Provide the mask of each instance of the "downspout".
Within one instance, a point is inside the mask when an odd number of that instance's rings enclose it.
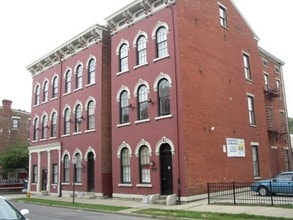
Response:
[[[291,140],[289,128],[288,121],[288,117],[287,104],[285,90],[284,77],[282,69],[282,64],[278,64],[280,65],[281,78],[282,82],[282,91],[281,91],[283,95],[284,104],[285,112],[285,116],[286,122],[285,120],[287,132],[288,148],[289,151],[288,156],[289,163],[288,164],[288,170],[291,171],[293,170],[293,150],[291,144]]]
[[[63,55],[59,54],[60,68],[60,78],[59,96],[58,111],[59,115],[58,116],[58,139],[60,144],[59,161],[59,193],[58,197],[62,197],[62,158],[61,160],[63,148],[62,146],[61,131],[61,121],[62,123],[61,117],[62,119],[61,108],[62,89],[62,85],[63,79],[62,81],[63,71],[63,67],[62,56]]]
[[[181,178],[180,167],[181,162],[180,157],[180,151],[179,147],[180,141],[179,142],[180,136],[180,131],[179,133],[180,128],[179,123],[180,125],[179,114],[179,109],[178,102],[179,104],[178,97],[178,84],[179,78],[177,64],[177,43],[175,35],[175,21],[173,7],[174,6],[170,5],[170,8],[172,16],[172,28],[174,51],[174,56],[175,76],[175,84],[176,92],[175,90],[176,109],[177,115],[176,119],[177,131],[177,155],[178,165],[177,163],[178,171],[177,185],[178,193],[178,198],[177,203],[180,204],[181,204],[181,181],[180,176]]]

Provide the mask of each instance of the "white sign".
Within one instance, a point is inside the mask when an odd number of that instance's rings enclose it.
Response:
[[[226,138],[227,148],[227,156],[230,157],[245,157],[245,146],[244,139],[228,138]]]

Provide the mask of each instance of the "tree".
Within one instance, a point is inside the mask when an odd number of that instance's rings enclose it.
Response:
[[[288,117],[290,118],[288,118],[288,122],[289,130],[290,134],[293,134],[293,118]]]
[[[5,149],[2,155],[0,155],[0,165],[2,168],[3,173],[6,173],[13,172],[18,169],[22,168],[28,170],[29,155],[28,154],[28,148],[20,145],[18,144],[14,144],[16,145],[11,145]]]

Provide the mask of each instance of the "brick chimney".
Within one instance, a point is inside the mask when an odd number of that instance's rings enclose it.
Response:
[[[5,99],[3,101],[2,99],[3,111],[6,113],[10,113],[11,109],[12,101]]]

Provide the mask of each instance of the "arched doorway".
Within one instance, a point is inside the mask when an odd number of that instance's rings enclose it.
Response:
[[[94,192],[95,190],[95,174],[94,176],[95,171],[94,154],[91,152],[89,152],[88,155],[88,164],[87,169],[88,179],[87,183],[88,181],[88,192]]]
[[[160,148],[160,165],[161,185],[161,193],[162,195],[166,195],[173,194],[173,175],[172,162],[172,158],[171,147],[167,144],[162,144]]]

